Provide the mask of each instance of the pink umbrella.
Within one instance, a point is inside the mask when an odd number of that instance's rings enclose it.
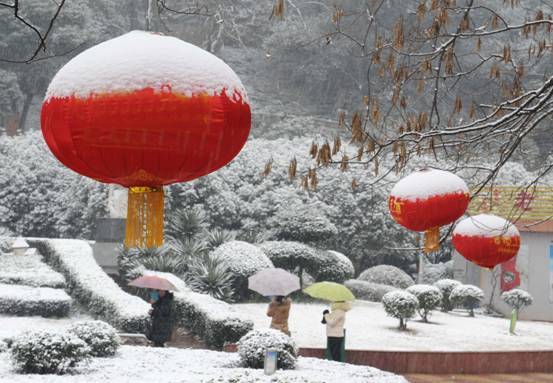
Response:
[[[153,289],[158,290],[167,290],[178,291],[174,284],[169,281],[165,278],[154,275],[146,275],[135,279],[128,284],[130,286]]]

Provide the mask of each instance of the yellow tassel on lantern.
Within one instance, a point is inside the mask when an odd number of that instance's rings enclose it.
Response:
[[[440,246],[440,234],[439,227],[435,227],[425,231],[424,242],[424,250],[426,254],[439,250]]]
[[[145,248],[158,247],[163,244],[164,202],[164,197],[163,186],[153,188],[149,187],[130,187],[128,193],[128,208],[126,224],[125,243],[125,248]]]

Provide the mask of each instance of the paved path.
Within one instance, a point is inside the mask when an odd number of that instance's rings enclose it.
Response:
[[[472,375],[436,375],[412,374],[404,375],[407,380],[412,383],[553,383],[553,374],[539,373],[522,373],[520,374],[494,374]]]

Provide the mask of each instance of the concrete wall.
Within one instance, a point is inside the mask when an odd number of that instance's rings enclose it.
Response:
[[[529,292],[534,298],[534,304],[522,311],[519,318],[530,320],[553,321],[553,303],[550,299],[551,289],[552,289],[549,272],[549,255],[550,247],[553,243],[553,233],[539,233],[521,232],[521,239],[522,244],[517,259],[517,271],[522,272],[520,288]],[[472,264],[456,253],[454,257],[454,277],[464,283],[473,284],[481,287],[486,294],[486,304],[489,300],[492,290],[492,272]],[[500,269],[499,265],[494,272],[497,277],[493,303],[495,309],[506,315],[510,314],[510,308],[500,300]]]

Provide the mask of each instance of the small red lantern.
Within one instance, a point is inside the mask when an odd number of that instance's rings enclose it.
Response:
[[[459,222],[454,230],[452,242],[456,250],[466,259],[484,268],[492,269],[497,265],[509,260],[517,254],[520,247],[520,235],[518,230],[512,223],[498,216],[486,214],[482,214],[470,217]]]
[[[392,216],[396,222],[410,230],[415,231],[425,231],[425,252],[431,252],[439,249],[439,227],[450,224],[463,215],[468,206],[470,197],[468,187],[461,178],[450,172],[433,169],[425,169],[411,173],[399,181],[393,188],[389,197],[389,208]]]
[[[195,46],[173,37],[139,31],[134,31],[90,48],[69,61],[54,77],[48,89],[42,109],[41,123],[44,137],[51,151],[62,163],[76,172],[104,183],[115,183],[129,188],[129,203],[125,242],[128,247],[149,247],[162,245],[163,237],[163,185],[191,180],[215,171],[229,162],[237,155],[247,140],[251,121],[250,108],[245,90],[237,75],[219,58]]]

